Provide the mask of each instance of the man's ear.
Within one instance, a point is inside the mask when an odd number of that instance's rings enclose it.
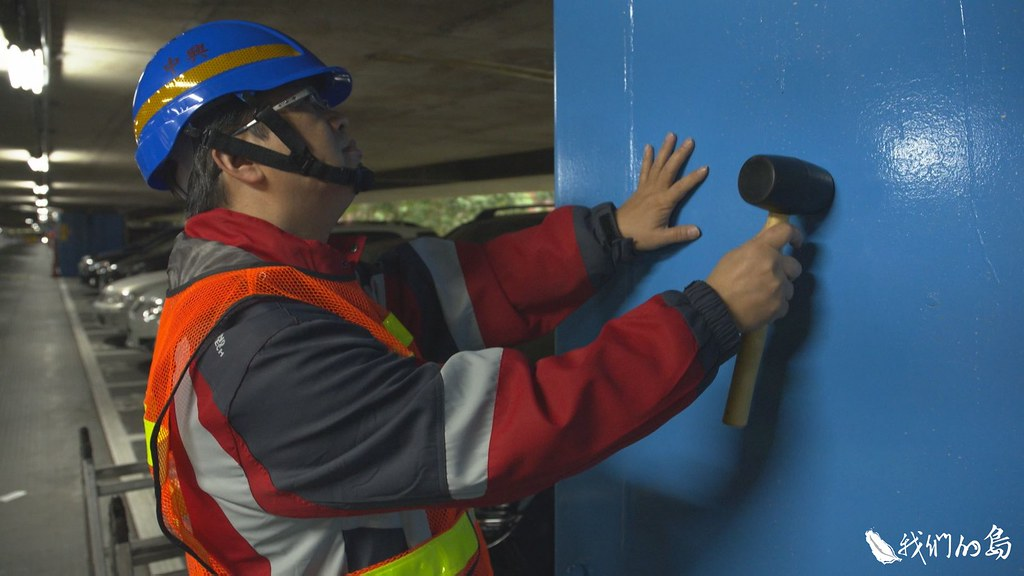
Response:
[[[262,166],[246,158],[215,149],[211,149],[210,153],[214,162],[222,172],[226,176],[240,181],[250,186],[255,186],[265,178],[265,175]]]

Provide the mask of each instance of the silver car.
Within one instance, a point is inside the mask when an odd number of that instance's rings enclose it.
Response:
[[[165,275],[163,282],[159,284],[154,284],[139,292],[127,311],[127,327],[126,346],[152,351],[156,338],[157,330],[169,284]]]
[[[126,277],[108,284],[102,288],[99,295],[93,303],[93,307],[101,324],[114,328],[121,332],[127,330],[127,314],[130,304],[135,301],[141,292],[153,286],[162,284],[165,291],[168,280],[166,270],[160,270]]]

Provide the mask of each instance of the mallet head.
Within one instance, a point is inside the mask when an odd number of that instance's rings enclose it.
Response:
[[[834,197],[834,182],[830,173],[822,168],[797,158],[773,155],[756,155],[749,158],[740,169],[738,180],[738,188],[743,199],[749,203],[775,213],[791,215],[804,215],[825,212],[830,207]]]

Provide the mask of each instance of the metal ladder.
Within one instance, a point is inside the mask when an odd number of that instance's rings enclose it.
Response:
[[[85,508],[86,530],[90,575],[95,576],[132,576],[135,572],[135,567],[183,556],[181,549],[163,536],[132,540],[122,494],[137,490],[153,490],[153,483],[146,463],[142,462],[104,467],[97,467],[93,461],[92,446],[88,428],[83,427],[79,430],[82,487]],[[108,496],[109,532],[105,538],[102,525],[101,500]]]

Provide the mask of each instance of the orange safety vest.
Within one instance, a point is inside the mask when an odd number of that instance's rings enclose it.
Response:
[[[165,300],[145,398],[144,413],[148,461],[154,476],[159,499],[159,514],[164,531],[187,548],[189,574],[230,573],[191,533],[189,514],[202,512],[188,510],[177,475],[176,458],[187,458],[186,454],[176,454],[169,451],[170,426],[176,425],[165,414],[198,348],[226,312],[243,299],[254,296],[277,296],[307,303],[322,308],[364,328],[396,354],[412,356],[412,337],[396,318],[372,302],[355,281],[336,281],[313,277],[287,266],[266,266],[218,273],[198,280]],[[434,536],[416,548],[355,573],[364,576],[406,576],[429,574],[490,576],[492,571],[483,536],[463,508],[439,508],[426,511]]]

